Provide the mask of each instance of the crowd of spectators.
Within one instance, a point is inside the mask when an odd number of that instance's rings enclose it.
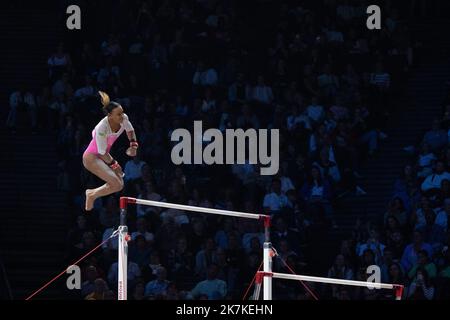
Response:
[[[403,298],[411,300],[424,300],[447,299],[450,295],[449,235],[450,195],[450,175],[448,171],[450,162],[449,133],[450,89],[443,105],[443,116],[434,120],[429,131],[425,133],[419,145],[406,147],[404,151],[410,153],[411,161],[405,165],[401,174],[393,185],[391,199],[384,214],[380,214],[378,221],[356,222],[352,237],[343,241],[341,250],[328,272],[328,276],[349,279],[365,280],[368,276],[365,271],[368,265],[377,265],[381,269],[381,282],[405,285]],[[351,290],[334,285],[330,293],[333,298],[340,299],[351,296],[371,300],[393,298],[393,291],[363,290]]]

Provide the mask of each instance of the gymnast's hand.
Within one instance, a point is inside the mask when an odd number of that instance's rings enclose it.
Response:
[[[131,157],[135,157],[137,153],[138,145],[137,141],[133,140],[131,140],[130,143],[130,147],[126,150],[126,154]]]
[[[118,177],[124,177],[124,174],[120,165],[116,160],[113,160],[113,161],[109,166],[114,172]]]
[[[130,147],[126,150],[126,154],[131,157],[135,157],[137,153],[137,149],[132,147]]]
[[[120,165],[115,169],[113,170],[118,177],[123,178],[125,175],[122,170],[122,169]]]

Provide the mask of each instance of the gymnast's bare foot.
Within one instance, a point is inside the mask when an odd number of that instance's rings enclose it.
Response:
[[[95,199],[94,194],[94,190],[90,189],[87,189],[85,193],[86,193],[86,197],[85,208],[86,211],[90,211],[92,210]]]

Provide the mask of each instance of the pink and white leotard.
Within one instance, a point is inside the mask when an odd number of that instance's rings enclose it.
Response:
[[[128,118],[127,114],[123,114],[124,119],[118,132],[114,133],[111,128],[108,121],[108,117],[104,117],[97,125],[92,132],[92,139],[90,143],[84,153],[84,154],[89,153],[97,155],[103,155],[109,152],[112,146],[119,136],[125,131],[127,132],[134,131],[134,129]]]

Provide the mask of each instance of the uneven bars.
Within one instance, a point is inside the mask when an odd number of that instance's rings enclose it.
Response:
[[[236,211],[224,210],[209,208],[193,206],[177,204],[165,202],[156,201],[139,199],[127,197],[120,197],[120,208],[125,209],[128,203],[131,204],[136,204],[174,209],[212,214],[239,217],[253,219],[270,219],[270,216],[266,215],[248,213]]]
[[[211,214],[239,217],[264,221],[265,235],[265,239],[263,252],[264,262],[264,271],[266,274],[264,277],[264,300],[271,300],[272,296],[272,277],[268,275],[272,273],[272,260],[270,255],[272,248],[270,241],[270,231],[271,219],[269,215],[256,214],[227,210],[221,210],[217,209],[193,206],[170,203],[157,201],[138,199],[130,197],[120,197],[120,223],[122,228],[119,234],[119,257],[118,300],[127,300],[127,273],[126,268],[128,261],[127,236],[128,230],[126,226],[126,213],[128,204],[137,204],[158,207]]]

